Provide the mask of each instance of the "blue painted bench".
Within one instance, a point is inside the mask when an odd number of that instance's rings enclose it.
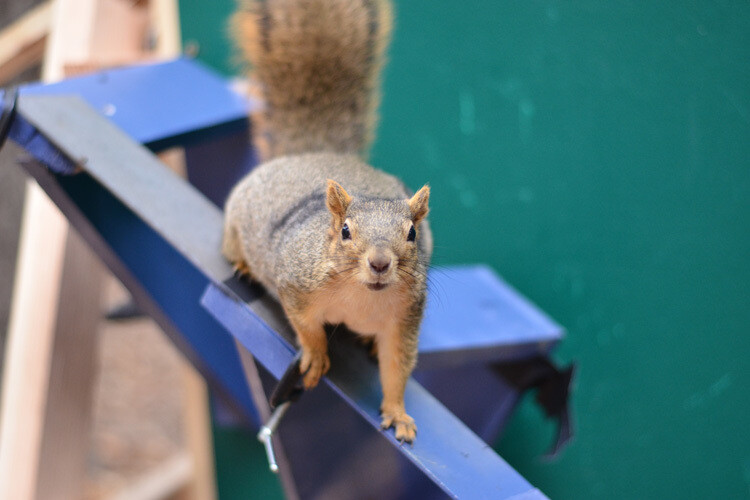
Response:
[[[177,61],[112,70],[51,85],[30,85],[22,88],[9,135],[33,157],[22,163],[135,298],[207,379],[215,393],[251,422],[258,422],[257,398],[266,395],[249,386],[243,366],[243,348],[253,354],[266,394],[294,356],[293,336],[277,304],[256,287],[233,280],[230,267],[219,254],[222,216],[220,207],[230,187],[257,161],[248,141],[247,102],[228,88],[227,82],[191,60]],[[564,330],[484,266],[433,270],[427,311],[420,339],[420,358],[417,373],[407,386],[406,405],[420,427],[415,446],[400,446],[390,433],[378,430],[379,384],[374,363],[346,337],[331,344],[332,369],[323,384],[296,402],[280,426],[279,440],[292,490],[302,496],[335,496],[353,485],[378,497],[545,498],[485,444],[497,436],[526,383],[502,374],[503,367],[543,361],[561,337]],[[162,166],[152,153],[174,146],[185,146],[189,184]]]

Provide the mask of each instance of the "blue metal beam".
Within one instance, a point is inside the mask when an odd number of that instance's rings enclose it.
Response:
[[[345,342],[331,342],[329,346],[332,367],[324,381],[365,419],[376,432],[383,432],[383,436],[450,496],[456,498],[509,498],[534,491],[533,487],[438,401],[413,380],[409,380],[405,394],[405,404],[419,426],[419,434],[413,446],[401,445],[390,431],[380,431],[379,407],[382,396],[378,380],[377,367],[368,357],[365,351]],[[274,377],[280,378],[294,356],[294,351],[286,338],[281,338],[276,330],[271,328],[261,316],[277,316],[268,306],[273,304],[266,295],[259,295],[246,302],[225,286],[211,285],[206,291],[201,302],[227,330],[239,340]],[[287,326],[282,332],[283,337],[292,336]],[[535,498],[545,498],[538,491]]]
[[[289,335],[288,327],[274,302],[260,295],[248,306],[221,283],[230,274],[228,266],[218,253],[221,230],[221,213],[217,208],[183,181],[169,172],[149,153],[80,100],[56,97],[28,97],[21,100],[19,111],[36,129],[85,169],[86,174],[60,179],[60,195],[65,194],[69,200],[87,198],[87,192],[98,192],[89,203],[77,205],[79,214],[93,222],[79,224],[85,237],[92,230],[101,231],[111,249],[127,248],[134,261],[130,270],[147,294],[160,296],[175,305],[162,308],[169,321],[181,322],[181,331],[204,367],[209,364],[219,383],[231,385],[228,374],[220,372],[222,360],[236,365],[236,357],[216,352],[215,346],[230,338],[218,332],[214,319],[221,321],[274,375],[279,376],[292,357],[292,348],[280,333]],[[421,424],[419,437],[414,447],[399,447],[390,432],[381,434],[449,495],[464,498],[510,498],[518,495],[545,498],[413,380],[407,386],[406,403],[415,419]],[[333,367],[327,383],[377,430],[379,422],[378,409],[380,394],[375,367],[362,359],[363,351],[335,342],[331,350]],[[148,242],[158,238],[175,253],[136,272],[138,261],[151,261],[150,246],[146,253],[137,240]],[[202,303],[211,307],[212,319],[193,311],[200,308],[194,292],[203,285],[206,290]],[[54,191],[55,178],[36,169],[35,174],[47,191]],[[195,284],[183,290],[180,275],[189,273],[193,270]],[[130,233],[120,230],[138,224],[150,226],[149,230]],[[119,211],[102,204],[107,197],[119,204]],[[70,214],[70,207],[61,202],[61,208]],[[76,184],[83,191],[71,195]],[[121,218],[112,221],[113,212]],[[149,273],[157,273],[158,278],[149,277]],[[97,207],[105,208],[97,214]]]

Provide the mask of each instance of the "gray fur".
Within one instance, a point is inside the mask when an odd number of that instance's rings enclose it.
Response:
[[[407,201],[409,194],[399,179],[367,165],[355,156],[332,153],[312,153],[305,155],[284,157],[262,164],[236,186],[231,193],[226,206],[227,231],[236,234],[241,246],[242,254],[253,278],[263,284],[274,297],[279,298],[279,286],[294,286],[304,290],[319,285],[322,276],[317,270],[324,268],[328,259],[326,246],[333,218],[325,205],[326,179],[335,179],[345,187],[354,200],[348,215],[358,221],[370,240],[379,234],[383,239],[394,238],[392,232],[404,220],[410,217]],[[420,268],[427,265],[431,251],[431,245],[423,245]],[[428,224],[422,224],[420,242],[431,242]]]

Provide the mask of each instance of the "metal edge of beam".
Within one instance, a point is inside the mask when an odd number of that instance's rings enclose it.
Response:
[[[223,214],[215,205],[164,165],[145,147],[136,143],[117,127],[99,114],[78,96],[43,96],[24,96],[18,102],[18,113],[45,136],[49,143],[74,161],[106,189],[115,195],[125,206],[139,217],[213,281],[220,281],[232,272],[230,266],[215,249],[220,248]]]
[[[7,132],[8,137],[15,142],[37,160],[42,163],[51,171],[62,174],[73,174],[78,167],[75,161],[65,154],[38,131],[36,127],[26,119],[24,115],[18,111],[21,102],[25,98],[17,97],[16,108],[11,124]],[[7,90],[0,90],[0,96],[4,97]],[[5,138],[3,136],[0,140],[0,147]]]

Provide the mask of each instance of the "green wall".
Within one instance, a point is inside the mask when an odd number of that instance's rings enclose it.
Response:
[[[397,2],[397,26],[386,77],[381,124],[372,157],[373,164],[399,174],[414,188],[429,180],[432,187],[432,223],[437,236],[436,265],[485,261],[570,331],[557,352],[558,361],[579,363],[573,403],[577,437],[556,462],[538,459],[550,443],[553,427],[528,400],[522,405],[496,449],[538,487],[554,499],[713,498],[750,498],[750,335],[750,4],[746,1],[571,2],[553,1],[445,2],[406,0]],[[199,56],[224,72],[234,72],[220,19],[233,8],[230,1],[182,3],[184,39],[195,39],[208,49]]]

